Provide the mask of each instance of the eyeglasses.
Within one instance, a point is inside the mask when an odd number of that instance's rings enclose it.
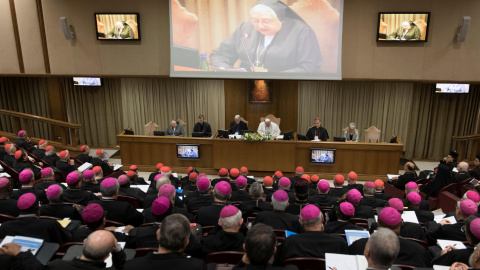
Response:
[[[269,19],[264,19],[260,20],[255,18],[252,18],[251,20],[253,24],[259,24],[260,22],[265,25],[267,25],[271,23],[272,23],[273,20]]]

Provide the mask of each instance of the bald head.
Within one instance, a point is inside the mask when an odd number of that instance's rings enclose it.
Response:
[[[405,170],[408,171],[413,171],[415,167],[414,163],[410,162],[407,162],[405,165]]]
[[[108,256],[110,252],[111,252],[116,248],[117,242],[113,234],[110,232],[103,230],[99,230],[90,234],[84,242],[83,251],[83,258],[95,261],[103,262]]]

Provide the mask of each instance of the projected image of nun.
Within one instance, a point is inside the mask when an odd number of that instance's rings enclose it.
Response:
[[[240,59],[240,67],[250,72],[278,72],[301,73],[318,73],[322,63],[322,59],[318,41],[314,32],[299,15],[282,2],[275,0],[260,0],[250,11],[251,20],[242,24],[210,54],[210,64],[215,70],[231,69],[236,62]]]

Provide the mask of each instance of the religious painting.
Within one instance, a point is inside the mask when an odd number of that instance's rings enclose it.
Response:
[[[249,98],[250,103],[271,103],[272,101],[272,96],[271,81],[269,80],[252,80],[250,85]]]

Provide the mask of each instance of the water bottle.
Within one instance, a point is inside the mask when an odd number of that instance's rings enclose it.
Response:
[[[371,139],[369,139],[369,143],[371,143]]]
[[[209,71],[209,66],[206,58],[206,54],[202,54],[201,57],[200,65],[200,69],[203,70]]]

